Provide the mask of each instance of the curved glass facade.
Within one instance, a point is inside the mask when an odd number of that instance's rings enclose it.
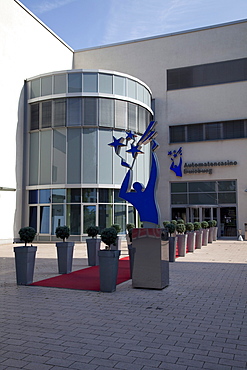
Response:
[[[140,135],[144,132],[152,117],[151,102],[151,93],[147,86],[140,81],[129,76],[105,71],[80,71],[55,73],[28,80],[29,171],[27,189],[29,193],[29,224],[37,230],[38,240],[43,241],[55,240],[55,228],[60,225],[68,225],[71,230],[71,240],[80,241],[85,235],[87,227],[91,224],[96,224],[102,228],[110,226],[114,223],[120,223],[123,233],[127,222],[137,222],[134,208],[118,197],[118,192],[125,174],[126,169],[121,166],[119,157],[114,154],[114,150],[108,144],[112,142],[112,137],[125,137],[125,131],[131,130]],[[146,184],[146,175],[149,171],[149,154],[143,146],[144,155],[139,157],[135,168],[134,179]],[[125,152],[126,160],[130,154]]]

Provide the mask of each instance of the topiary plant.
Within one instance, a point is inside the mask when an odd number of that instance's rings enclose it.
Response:
[[[121,231],[121,228],[119,224],[114,224],[110,226],[116,230],[117,234]]]
[[[177,224],[185,224],[184,220],[182,219],[178,219],[177,222]]]
[[[186,229],[184,224],[182,223],[178,223],[176,226],[176,230],[178,234],[184,234],[184,233]]]
[[[216,227],[217,225],[217,221],[216,220],[212,220],[213,224],[213,227]]]
[[[58,228],[57,226],[55,233],[57,238],[59,238],[63,240],[64,243],[65,241],[65,240],[69,238],[70,234],[70,230],[68,226],[59,226]]]
[[[34,228],[30,227],[24,227],[19,230],[19,232],[20,240],[24,242],[25,244],[25,248],[27,245],[27,243],[31,243],[31,247],[32,246],[32,242],[34,239],[36,234],[36,230]]]
[[[86,231],[89,237],[92,237],[94,240],[95,236],[97,238],[98,233],[99,235],[99,227],[92,225],[90,226],[86,229]]]
[[[203,221],[201,222],[201,226],[203,229],[207,229],[209,226],[208,222],[207,221]]]
[[[132,223],[128,223],[126,226],[126,230],[129,232],[131,229],[135,228],[135,225]]]
[[[194,224],[191,222],[189,222],[185,224],[186,230],[187,231],[189,232],[194,231]]]
[[[171,223],[175,225],[177,224],[177,221],[175,220],[171,220]]]
[[[101,239],[106,245],[106,250],[110,250],[110,246],[116,242],[117,236],[117,232],[115,228],[113,227],[109,227],[111,228],[106,228],[102,230],[101,235]]]
[[[169,224],[166,224],[165,228],[168,232],[170,237],[171,235],[172,234],[176,231],[176,226],[172,223],[167,223]]]
[[[214,226],[214,222],[215,221],[211,220],[207,222],[209,223],[208,224],[210,228]]]
[[[170,224],[170,221],[163,221],[163,225],[165,229],[166,227],[166,225]]]
[[[196,231],[201,229],[201,223],[199,222],[194,222],[194,230]]]

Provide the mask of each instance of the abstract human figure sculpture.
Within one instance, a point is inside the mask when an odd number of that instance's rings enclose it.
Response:
[[[154,129],[156,122],[151,121],[146,130],[136,145],[135,142],[136,135],[132,132],[127,133],[126,142],[125,146],[127,146],[128,141],[132,139],[131,148],[127,152],[132,154],[133,161],[131,165],[125,161],[120,154],[120,150],[123,145],[124,140],[123,138],[119,139],[114,138],[114,141],[108,145],[115,147],[116,154],[121,158],[121,165],[129,168],[122,183],[119,196],[133,205],[137,210],[144,228],[158,227],[159,223],[159,209],[156,197],[156,191],[159,175],[159,168],[157,156],[154,152],[158,147],[158,144],[155,140],[157,133]],[[141,150],[141,146],[150,143],[151,143],[152,157],[150,175],[146,188],[140,183],[136,181],[133,185],[134,191],[131,191],[133,172],[133,167],[138,154],[144,154]]]

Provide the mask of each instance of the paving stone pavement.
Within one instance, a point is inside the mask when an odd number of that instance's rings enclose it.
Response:
[[[15,280],[13,245],[0,245],[0,370],[10,369],[51,370],[73,369],[98,370],[118,369],[127,370],[150,370],[154,369],[183,370],[195,369],[234,370],[247,369],[247,242],[220,240],[177,259],[175,263],[170,263],[170,286],[162,290],[132,289],[131,280],[118,286],[115,293],[107,293],[39,287],[17,286]],[[34,282],[57,274],[56,254],[54,245],[38,245]],[[74,271],[87,266],[85,244],[76,245],[73,266]],[[122,255],[127,254],[124,246]]]

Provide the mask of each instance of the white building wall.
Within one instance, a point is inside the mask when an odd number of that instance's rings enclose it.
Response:
[[[247,150],[246,139],[192,143],[183,144],[184,160],[191,162],[196,156],[197,161],[214,159],[218,160],[234,158],[239,163],[234,169],[227,167],[217,168],[212,175],[205,174],[199,175],[185,175],[179,180],[169,168],[171,159],[167,156],[168,150],[178,149],[180,145],[169,145],[169,125],[211,122],[247,118],[247,107],[246,100],[247,82],[241,82],[171,91],[167,91],[166,75],[168,69],[211,63],[247,57],[246,35],[247,31],[247,20],[228,24],[161,37],[147,39],[105,47],[76,51],[74,58],[74,68],[104,68],[131,74],[142,80],[151,88],[155,102],[155,118],[158,122],[157,128],[159,133],[157,140],[161,145],[157,152],[160,164],[160,180],[158,190],[158,197],[161,210],[161,220],[170,219],[170,181],[202,181],[226,179],[238,179],[238,211],[239,227],[243,230],[244,224],[247,220],[247,193],[243,191],[247,186],[246,174],[247,170],[247,164],[246,160]]]
[[[0,99],[1,103],[0,108],[0,131],[1,135],[0,156],[0,244],[13,239],[14,216],[16,219],[16,228],[27,225],[20,225],[21,205],[23,201],[21,191],[22,183],[17,182],[17,172],[21,177],[22,171],[22,157],[23,145],[22,141],[23,131],[23,103],[24,93],[23,88],[25,79],[31,76],[56,70],[67,69],[72,68],[73,51],[61,40],[26,10],[18,1],[12,0],[0,1],[0,41],[1,45],[0,50],[1,80]],[[17,189],[17,192],[13,192],[1,191],[1,187]],[[16,194],[17,196],[17,208],[16,205]]]

